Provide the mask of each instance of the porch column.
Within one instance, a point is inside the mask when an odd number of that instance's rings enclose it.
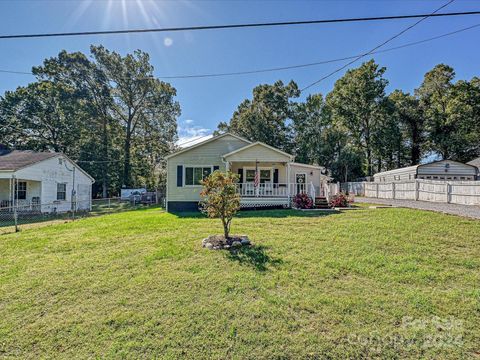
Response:
[[[226,167],[226,172],[229,172],[230,170],[230,164],[227,160],[225,165]]]
[[[290,166],[290,162],[288,162],[287,165],[287,195],[290,200],[291,188],[291,179],[290,175],[291,173]]]

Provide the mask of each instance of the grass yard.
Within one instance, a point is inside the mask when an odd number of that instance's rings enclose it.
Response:
[[[0,236],[0,358],[171,358],[213,359],[420,358],[480,358],[480,222],[442,214],[406,209],[365,209],[326,215],[289,210],[244,212],[233,223],[233,233],[248,234],[256,246],[236,254],[201,249],[201,240],[208,235],[221,232],[220,221],[197,216],[177,216],[150,208],[25,230],[20,233]]]

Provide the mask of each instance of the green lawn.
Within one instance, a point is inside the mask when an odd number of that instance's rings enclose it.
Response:
[[[233,223],[233,233],[249,235],[256,247],[236,254],[201,249],[201,239],[210,234],[221,233],[220,221],[197,216],[178,216],[150,208],[25,230],[20,233],[0,235],[0,358],[169,358],[216,359],[419,358],[479,358],[480,337],[480,222],[442,214],[404,209],[364,209],[326,215],[297,212],[292,210],[243,212]]]

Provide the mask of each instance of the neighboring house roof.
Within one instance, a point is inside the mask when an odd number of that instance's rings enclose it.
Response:
[[[59,155],[58,153],[48,152],[38,152],[27,150],[12,150],[14,151],[4,152],[0,155],[0,171],[15,171],[20,169]]]
[[[469,165],[471,165],[475,166],[480,169],[480,157],[475,159],[474,159],[466,163]]]
[[[430,162],[428,163],[415,165],[391,170],[378,173],[374,174],[374,176],[382,176],[395,174],[407,172],[417,172],[419,168],[424,166],[431,165],[436,163],[440,163],[444,162],[460,164],[469,166],[474,167],[475,167],[475,165],[468,163],[465,164],[457,161],[449,160],[439,160],[437,161]]]
[[[168,159],[183,153],[212,142],[224,137],[228,135],[236,138],[247,143],[247,144],[251,144],[252,143],[248,140],[232,133],[227,132],[217,136],[215,136],[206,140],[185,148],[176,152],[165,157],[165,159]]]
[[[60,156],[66,158],[84,174],[94,182],[96,180],[84,170],[77,164],[67,156],[65,154],[56,152],[38,152],[30,150],[13,150],[11,151],[4,151],[0,152],[0,171],[16,171],[36,164],[49,159]]]
[[[222,156],[225,158],[229,157],[235,154],[237,154],[250,148],[259,145],[267,148],[271,150],[279,153],[283,155],[288,157],[293,160],[293,155],[289,154],[278,149],[274,147],[261,142],[254,142],[246,146],[233,151]]]

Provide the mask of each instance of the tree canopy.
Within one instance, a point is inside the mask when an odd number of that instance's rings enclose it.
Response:
[[[149,55],[139,50],[124,56],[100,46],[90,46],[90,58],[81,52],[71,53],[62,50],[57,56],[45,60],[42,65],[32,69],[38,80],[13,92],[7,92],[0,100],[0,120],[2,131],[2,142],[11,147],[21,149],[61,151],[79,162],[96,180],[93,192],[104,197],[117,193],[122,186],[146,186],[152,188],[161,183],[165,157],[174,149],[177,138],[177,119],[180,114],[180,105],[175,99],[176,91],[172,86],[154,77]]]

